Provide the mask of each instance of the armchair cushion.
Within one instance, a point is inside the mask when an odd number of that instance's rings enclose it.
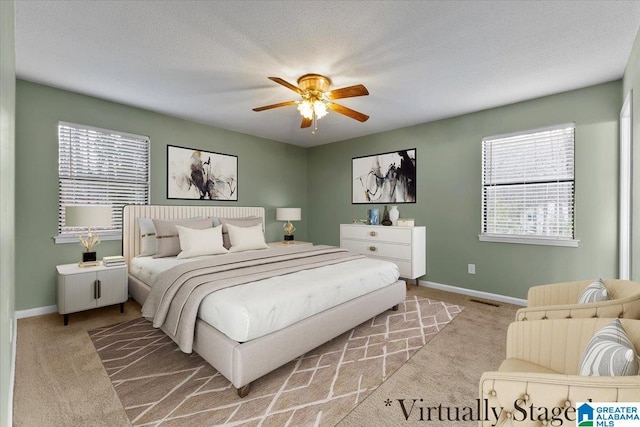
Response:
[[[508,358],[503,361],[500,366],[499,369],[500,372],[518,372],[541,373],[546,373],[556,374],[560,373],[544,366],[520,359],[514,358]]]
[[[584,304],[585,303],[591,303],[596,302],[605,301],[610,299],[608,293],[607,289],[602,279],[593,282],[586,287],[580,297],[578,303]]]

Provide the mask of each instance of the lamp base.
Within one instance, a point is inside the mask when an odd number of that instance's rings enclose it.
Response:
[[[82,255],[82,262],[84,263],[89,262],[93,262],[97,261],[97,259],[96,252],[94,251],[92,252],[83,252]]]
[[[294,239],[294,235],[285,235],[284,237],[284,241],[293,241]]]

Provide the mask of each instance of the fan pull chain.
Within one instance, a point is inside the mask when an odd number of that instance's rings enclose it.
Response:
[[[314,130],[313,128],[312,133],[314,136],[317,130],[317,119],[315,111],[315,108],[313,111],[313,120]]]

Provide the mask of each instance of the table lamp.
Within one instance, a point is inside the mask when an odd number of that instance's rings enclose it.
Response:
[[[93,266],[98,265],[96,254],[93,248],[100,243],[100,239],[97,233],[92,231],[91,227],[103,227],[112,225],[112,221],[111,217],[112,211],[112,207],[103,205],[69,205],[65,207],[65,226],[72,227],[87,227],[87,233],[85,238],[81,231],[79,235],[80,245],[84,246],[86,250],[82,255],[82,262],[79,263],[80,266]]]
[[[297,221],[301,220],[301,208],[277,208],[276,213],[276,221],[288,221],[283,225],[283,229],[285,233],[284,240],[287,241],[293,241],[294,237],[293,232],[296,230],[291,221]]]

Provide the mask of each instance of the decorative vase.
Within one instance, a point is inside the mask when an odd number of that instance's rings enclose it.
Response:
[[[378,208],[374,208],[369,210],[369,224],[372,225],[379,225],[379,210]]]
[[[385,204],[382,220],[381,223],[384,226],[388,226],[392,225],[392,221],[390,220],[388,208]]]
[[[397,207],[398,206],[391,206],[391,208],[388,214],[391,221],[392,225],[396,226],[397,224],[398,219],[400,215],[398,210]]]

